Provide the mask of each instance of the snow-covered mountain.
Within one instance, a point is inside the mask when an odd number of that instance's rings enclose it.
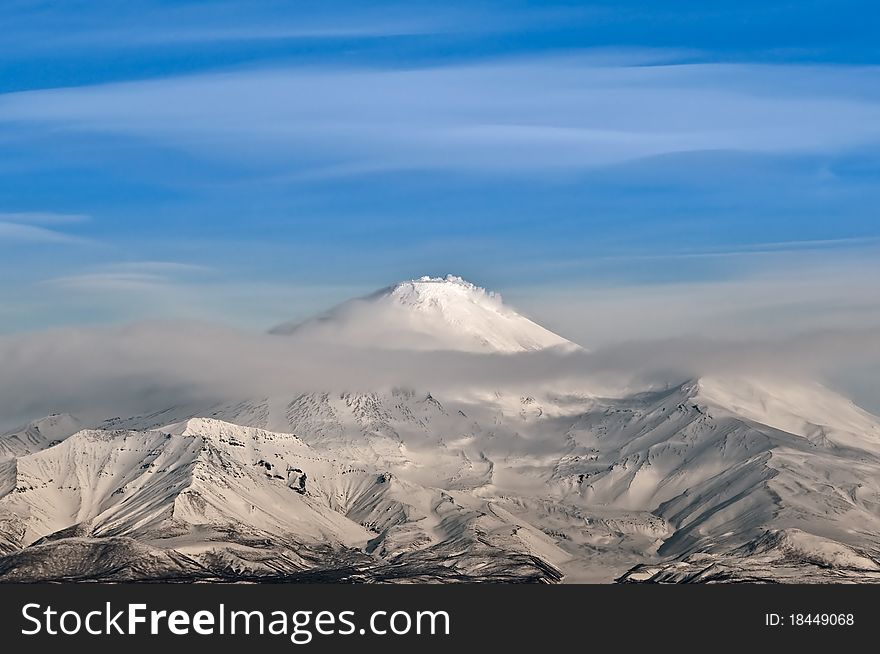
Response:
[[[674,382],[659,388],[614,394],[542,383],[525,394],[463,381],[457,390],[431,388],[429,374],[423,386],[360,392],[332,389],[227,402],[158,407],[146,415],[112,419],[64,438],[78,426],[57,416],[0,439],[0,579],[260,579],[476,581],[880,581],[880,420],[820,384],[728,374]],[[381,340],[380,348],[412,348],[515,355],[536,349],[576,347],[504,307],[498,298],[456,278],[407,281],[285,332],[289,338]],[[404,320],[391,339],[386,332],[393,314]]]
[[[546,535],[475,496],[426,487],[320,453],[296,437],[199,417],[157,430],[127,431],[83,430],[58,445],[17,459],[11,473],[13,487],[1,500],[3,548],[10,555],[0,560],[0,573],[8,580],[99,578],[177,578],[208,579],[293,577],[321,570],[329,579],[465,579],[474,575],[490,579],[557,580],[561,575],[551,562],[567,558]]]
[[[451,350],[512,353],[554,348],[572,349],[578,346],[531,321],[505,305],[500,296],[453,275],[440,278],[425,277],[399,283],[370,295],[344,303],[321,315],[301,323],[285,323],[271,330],[277,334],[295,334],[300,338],[332,343],[390,349]]]

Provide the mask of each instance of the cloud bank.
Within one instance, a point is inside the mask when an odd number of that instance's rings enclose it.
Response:
[[[793,338],[758,341],[678,339],[624,343],[589,352],[565,353],[547,351],[524,354],[489,355],[454,352],[379,351],[374,349],[324,345],[297,338],[229,329],[198,323],[144,323],[122,327],[68,329],[0,337],[0,424],[4,429],[52,412],[70,412],[89,420],[148,413],[182,405],[272,397],[290,397],[310,391],[374,391],[402,387],[438,393],[465,393],[489,389],[531,394],[548,389],[603,395],[631,392],[707,374],[754,374],[795,379],[823,378],[831,371],[843,372],[849,367],[880,366],[880,328],[813,332]]]
[[[504,298],[542,325],[591,350],[575,354],[482,355],[447,352],[403,352],[354,347],[344,337],[328,343],[302,337],[265,334],[271,323],[234,329],[216,321],[230,301],[230,289],[221,282],[210,294],[212,269],[160,260],[105,264],[84,275],[52,280],[47,286],[63,295],[112,296],[145,309],[141,316],[174,314],[173,306],[183,306],[201,322],[137,322],[124,326],[71,328],[0,336],[0,424],[5,428],[54,412],[71,412],[92,419],[147,413],[180,404],[294,395],[311,390],[368,391],[404,386],[439,392],[460,392],[470,388],[514,389],[528,394],[549,388],[611,395],[708,374],[774,375],[827,382],[877,413],[880,407],[880,300],[875,289],[880,270],[872,250],[852,250],[846,263],[797,248],[793,260],[776,250],[749,254],[748,275],[710,281],[601,287],[565,286],[510,289]],[[235,306],[260,314],[259,302],[279,313],[287,304],[273,288],[258,297],[243,286]],[[394,333],[400,324],[381,325],[381,314],[369,325],[373,333]]]

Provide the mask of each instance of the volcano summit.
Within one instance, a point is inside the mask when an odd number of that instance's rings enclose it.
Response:
[[[535,351],[550,348],[575,349],[576,345],[533,322],[505,305],[500,295],[485,290],[454,275],[438,278],[424,277],[398,283],[365,297],[349,301],[303,323],[286,323],[273,329],[275,334],[291,334],[321,341],[391,349],[448,350],[507,353]]]

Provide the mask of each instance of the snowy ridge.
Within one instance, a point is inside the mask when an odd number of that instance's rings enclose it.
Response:
[[[74,417],[67,414],[54,414],[31,422],[24,426],[6,433],[0,436],[0,460],[5,458],[19,456],[39,451],[68,437],[81,428],[80,422]]]

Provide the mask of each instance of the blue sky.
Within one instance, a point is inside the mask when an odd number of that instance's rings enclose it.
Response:
[[[614,321],[639,319],[614,308],[618,297],[657,297],[674,309],[670,334],[694,317],[684,308],[732,293],[743,303],[737,325],[747,324],[766,303],[758,289],[781,289],[801,313],[837,313],[837,322],[876,319],[877,306],[865,281],[876,271],[880,226],[880,52],[878,11],[870,2],[769,2],[532,2],[43,2],[10,0],[0,10],[0,332],[18,332],[70,324],[189,318],[260,327],[303,315],[401,278],[455,273],[497,289],[569,334],[607,308],[605,332],[615,332]],[[571,312],[571,302],[595,308]],[[584,338],[609,336],[586,330]]]

